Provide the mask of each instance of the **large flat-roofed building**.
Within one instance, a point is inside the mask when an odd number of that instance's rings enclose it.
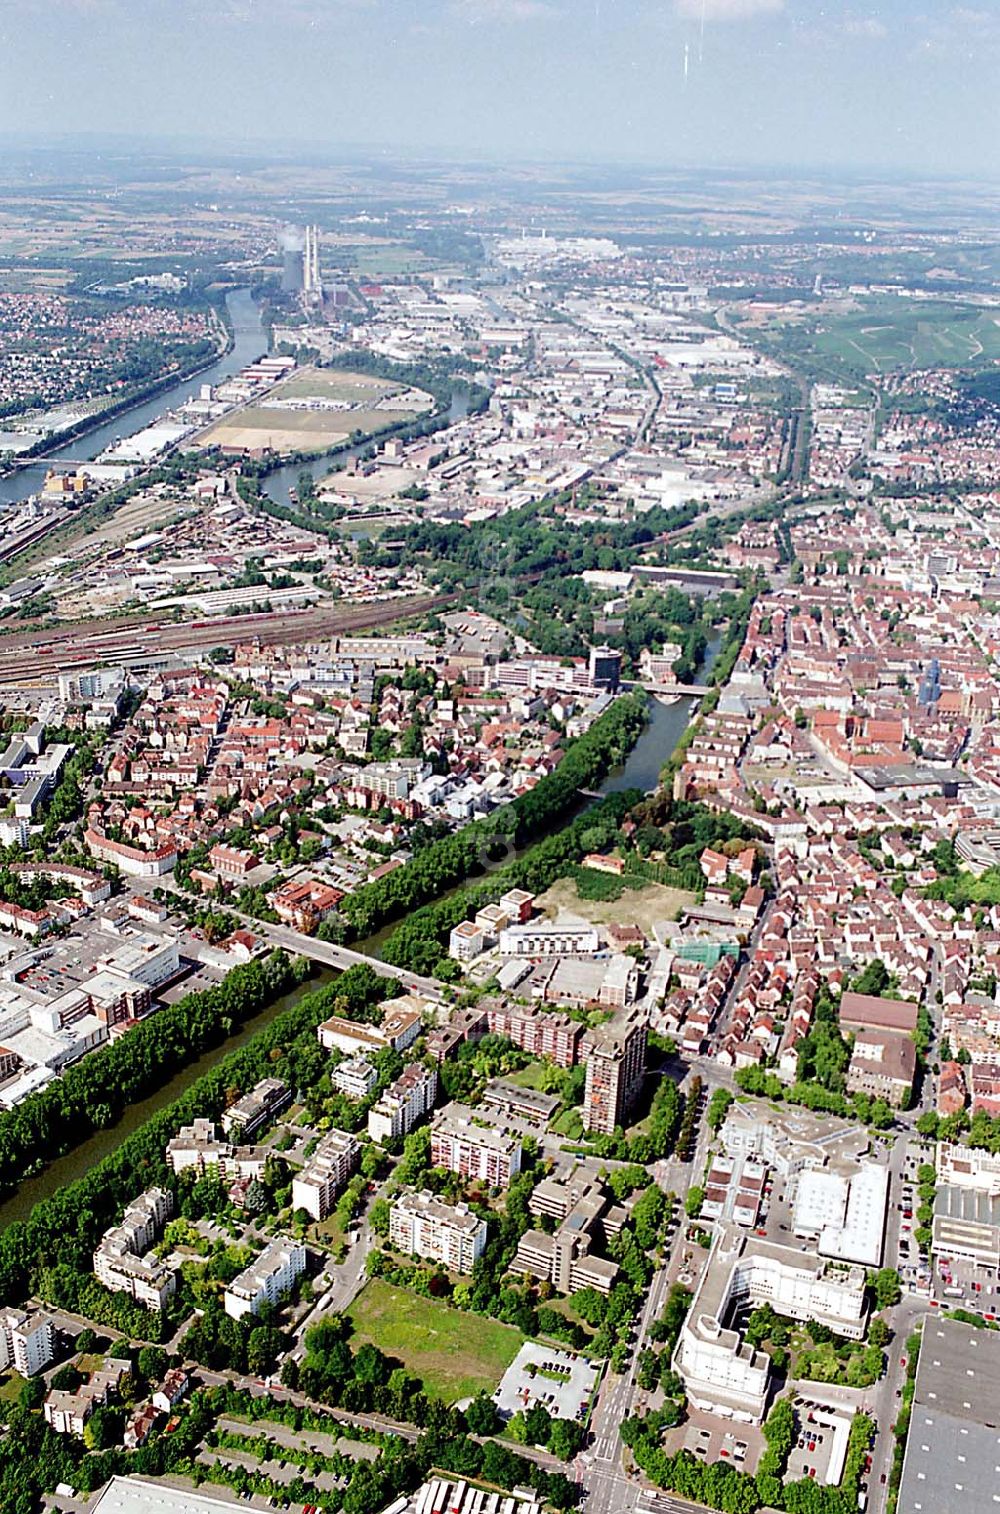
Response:
[[[353,1135],[339,1130],[330,1130],[324,1135],[304,1168],[292,1178],[292,1210],[304,1209],[317,1222],[324,1221],[332,1210],[338,1194],[345,1187],[358,1164],[360,1156],[360,1144]]]
[[[468,1106],[453,1104],[434,1119],[431,1136],[431,1160],[433,1165],[444,1167],[465,1177],[475,1179],[494,1187],[504,1188],[509,1185],[511,1177],[520,1171],[522,1147],[516,1138],[493,1126],[481,1122],[476,1111]]]
[[[540,920],[529,924],[510,926],[500,932],[499,947],[501,955],[536,957],[565,954],[588,955],[596,953],[600,947],[600,937],[596,928],[585,923],[569,925]]]
[[[760,1422],[764,1417],[770,1384],[770,1358],[747,1343],[734,1323],[741,1310],[767,1303],[778,1313],[799,1320],[817,1321],[842,1336],[856,1340],[863,1338],[865,1323],[865,1273],[862,1267],[810,1258],[798,1250],[724,1231],[716,1242],[683,1325],[673,1359],[674,1370],[682,1377],[690,1402],[704,1411],[747,1422]]]
[[[132,1476],[114,1476],[98,1496],[93,1507],[93,1514],[232,1514],[234,1504],[231,1498],[221,1499],[198,1490]]]
[[[262,1080],[249,1092],[224,1111],[221,1118],[222,1127],[227,1136],[232,1135],[248,1138],[266,1122],[288,1107],[291,1102],[291,1091],[281,1079],[267,1078]]]
[[[820,1167],[834,1161],[855,1165],[863,1158],[871,1145],[867,1130],[863,1125],[832,1130],[829,1121],[801,1107],[789,1106],[764,1111],[756,1106],[737,1102],[731,1106],[720,1132],[720,1140],[728,1155],[757,1158],[773,1168],[778,1176],[786,1179],[809,1168]]]
[[[557,1291],[566,1295],[590,1286],[607,1295],[617,1279],[619,1270],[614,1262],[592,1254],[592,1249],[602,1237],[601,1223],[608,1205],[600,1184],[584,1176],[574,1177],[562,1182],[555,1179],[545,1179],[529,1202],[533,1213],[558,1218],[561,1222],[554,1233],[530,1229],[521,1237],[512,1266],[513,1270],[552,1284]]]
[[[875,1268],[881,1263],[887,1209],[889,1182],[889,1166],[873,1162],[862,1162],[854,1172],[840,1172],[830,1169],[812,1169],[802,1172],[797,1181],[792,1227],[795,1235],[815,1242],[819,1255]]]
[[[1000,1455],[1000,1334],[930,1314],[925,1320],[897,1505],[897,1514],[982,1514],[999,1506],[997,1471]]]
[[[495,1110],[499,1123],[506,1123],[512,1120],[520,1120],[543,1130],[555,1114],[560,1104],[558,1096],[543,1093],[536,1089],[524,1087],[510,1080],[495,1079],[487,1084],[483,1096],[483,1105],[490,1110]]]
[[[240,1318],[249,1313],[258,1314],[263,1304],[275,1305],[281,1296],[304,1273],[306,1265],[306,1248],[284,1236],[272,1240],[258,1258],[239,1274],[225,1290],[224,1309],[232,1318]]]
[[[587,1031],[580,1044],[580,1057],[587,1067],[583,1111],[583,1125],[586,1130],[610,1135],[619,1127],[625,1125],[628,1114],[641,1089],[644,1076],[648,1028],[645,1015],[634,1006],[629,1011]]]
[[[992,1153],[986,1150],[939,1142],[936,1151],[937,1180],[939,1184],[971,1189],[993,1196],[1000,1196],[1000,1153]]]
[[[932,1227],[932,1254],[936,1257],[949,1257],[986,1269],[995,1277],[1000,1266],[1000,1198],[974,1189],[945,1185],[936,1189]]]
[[[469,1274],[485,1247],[488,1229],[486,1221],[473,1214],[465,1204],[451,1206],[427,1191],[402,1193],[393,1205],[390,1217],[390,1240],[399,1250],[438,1262],[450,1270]]]

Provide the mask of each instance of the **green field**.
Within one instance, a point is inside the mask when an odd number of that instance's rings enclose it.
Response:
[[[545,1063],[536,1061],[521,1069],[506,1076],[507,1081],[519,1087],[543,1092],[549,1070]]]
[[[354,1329],[353,1346],[370,1341],[386,1354],[399,1359],[409,1371],[422,1379],[427,1393],[448,1403],[471,1397],[482,1390],[491,1393],[518,1352],[524,1338],[518,1330],[481,1316],[458,1311],[439,1301],[425,1298],[376,1279],[369,1281],[347,1313]]]
[[[832,359],[855,375],[929,367],[955,367],[975,365],[1000,358],[1000,329],[996,313],[968,306],[931,301],[914,301],[898,299],[870,302],[861,310],[822,318],[815,327],[810,340],[817,356]]]
[[[386,396],[399,391],[401,385],[375,376],[338,370],[311,368],[305,368],[295,372],[280,384],[277,391],[284,397],[308,397],[321,396],[353,403],[368,401]]]

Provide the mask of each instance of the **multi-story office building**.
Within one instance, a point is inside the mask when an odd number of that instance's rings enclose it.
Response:
[[[648,1028],[644,1014],[635,1007],[606,1023],[588,1030],[581,1041],[580,1056],[587,1068],[583,1113],[584,1129],[611,1135],[617,1127],[625,1125],[628,1113],[641,1089],[645,1068]]]
[[[432,1127],[431,1148],[432,1164],[485,1183],[492,1187],[505,1188],[520,1169],[522,1152],[521,1144],[516,1138],[494,1127],[479,1123],[475,1110],[463,1105],[454,1104],[436,1118]]]
[[[793,1249],[741,1235],[724,1235],[714,1246],[681,1331],[672,1361],[692,1403],[700,1409],[747,1422],[759,1422],[764,1418],[770,1382],[770,1356],[749,1346],[734,1323],[742,1312],[766,1303],[778,1313],[799,1320],[817,1321],[849,1340],[864,1337],[866,1271],[859,1266],[818,1260]]]
[[[306,1270],[306,1250],[304,1246],[287,1238],[279,1237],[272,1241],[255,1261],[235,1278],[225,1291],[224,1310],[233,1318],[241,1318],[249,1313],[257,1315],[264,1304],[276,1305],[284,1292],[292,1286]]]
[[[332,1212],[338,1193],[345,1187],[358,1164],[360,1153],[360,1145],[353,1135],[337,1130],[331,1130],[325,1134],[305,1167],[292,1179],[292,1210],[304,1209],[319,1223]]]
[[[602,1235],[601,1222],[608,1205],[599,1184],[584,1177],[578,1181],[544,1180],[533,1195],[530,1206],[534,1213],[558,1219],[560,1224],[554,1233],[530,1229],[521,1237],[512,1268],[542,1281],[550,1282],[559,1293],[569,1294],[589,1286],[606,1295],[611,1291],[619,1271],[615,1262],[590,1254]]]
[[[29,1314],[21,1310],[7,1309],[0,1312],[0,1369],[12,1368],[25,1377],[33,1376],[47,1367],[53,1359],[55,1343],[55,1331],[52,1319],[37,1310]]]
[[[474,1214],[463,1204],[451,1206],[426,1191],[404,1193],[394,1203],[390,1218],[390,1240],[399,1250],[438,1262],[453,1272],[470,1273],[484,1248],[488,1230],[487,1223]]]
[[[542,919],[526,924],[508,926],[500,932],[499,947],[501,955],[535,957],[569,954],[578,955],[592,955],[600,949],[600,938],[596,927],[584,924],[576,925],[561,925]]]
[[[368,1118],[368,1133],[372,1140],[382,1144],[391,1139],[402,1139],[434,1105],[438,1089],[437,1069],[412,1062],[384,1093],[370,1111]]]
[[[161,1310],[177,1288],[175,1274],[155,1257],[146,1255],[173,1211],[173,1197],[169,1191],[153,1187],[135,1200],[126,1211],[120,1224],[106,1231],[94,1255],[94,1272],[99,1282],[112,1291],[127,1292],[146,1307]]]

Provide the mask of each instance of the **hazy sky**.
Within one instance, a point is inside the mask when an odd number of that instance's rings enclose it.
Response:
[[[333,149],[359,143],[516,159],[554,156],[672,163],[747,162],[895,168],[1000,176],[1000,0],[882,0],[876,4],[821,4],[816,0],[0,0],[0,132],[190,134],[217,141],[299,141]]]

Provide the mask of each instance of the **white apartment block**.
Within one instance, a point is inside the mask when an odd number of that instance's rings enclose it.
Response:
[[[451,1271],[469,1274],[485,1247],[488,1229],[486,1221],[473,1214],[464,1203],[452,1207],[426,1191],[421,1193],[411,1192],[402,1194],[393,1206],[390,1218],[390,1241],[400,1251],[438,1262]]]
[[[161,1310],[177,1288],[175,1274],[155,1257],[147,1254],[173,1212],[173,1197],[169,1191],[153,1187],[135,1200],[126,1211],[120,1224],[107,1230],[93,1256],[95,1276],[108,1290],[127,1293],[148,1308]]]
[[[12,1368],[25,1377],[33,1376],[48,1367],[54,1357],[55,1331],[52,1319],[40,1312],[27,1313],[13,1308],[0,1311],[0,1369]]]
[[[358,1164],[361,1146],[354,1136],[339,1130],[331,1130],[325,1134],[305,1167],[294,1177],[292,1185],[292,1210],[305,1209],[317,1223],[323,1221],[333,1209],[339,1192],[345,1187]]]
[[[464,1105],[452,1105],[448,1111],[443,1111],[435,1120],[432,1128],[431,1149],[432,1164],[485,1183],[492,1187],[506,1188],[521,1166],[522,1146],[516,1138],[491,1126],[478,1123],[475,1111]]]
[[[371,1093],[378,1081],[378,1074],[375,1068],[367,1058],[359,1056],[341,1062],[330,1074],[331,1085],[335,1091],[343,1093],[346,1097],[360,1101],[364,1099]]]
[[[715,1244],[683,1326],[673,1358],[673,1368],[683,1380],[689,1400],[701,1410],[744,1422],[761,1422],[769,1395],[770,1357],[747,1344],[731,1323],[739,1310],[767,1303],[778,1313],[799,1320],[817,1320],[845,1338],[861,1340],[865,1327],[865,1270],[858,1266],[813,1259],[799,1251],[741,1235],[722,1236]]]
[[[388,1139],[402,1139],[433,1106],[438,1093],[438,1076],[436,1068],[429,1068],[420,1063],[411,1063],[370,1110],[368,1118],[368,1133],[373,1141],[384,1145]]]
[[[477,924],[471,921],[463,921],[451,930],[449,938],[449,956],[459,962],[472,961],[485,950],[486,940],[483,929]]]
[[[267,1160],[267,1149],[263,1147],[239,1146],[219,1138],[214,1121],[199,1117],[189,1126],[183,1127],[168,1144],[166,1150],[167,1160],[174,1174],[193,1169],[200,1177],[208,1168],[217,1168],[220,1178],[230,1181],[263,1177]]]
[[[306,1267],[306,1247],[287,1238],[278,1237],[270,1243],[256,1260],[235,1278],[225,1291],[224,1308],[231,1317],[239,1319],[250,1313],[257,1315],[264,1304],[276,1305],[282,1294],[302,1276]]]

